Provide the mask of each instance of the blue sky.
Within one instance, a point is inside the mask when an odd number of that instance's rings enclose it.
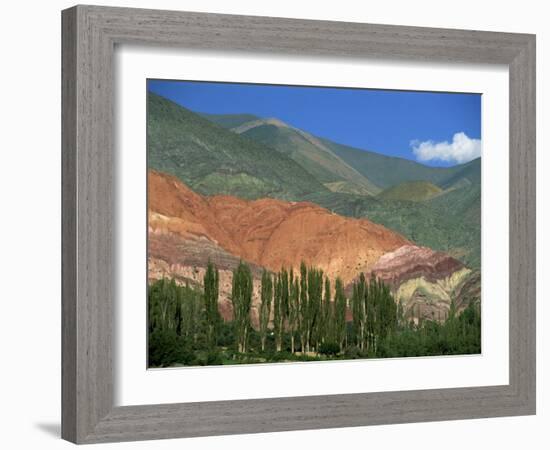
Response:
[[[221,114],[250,113],[264,118],[275,117],[293,126],[340,143],[359,148],[418,161],[431,166],[448,166],[462,163],[479,156],[481,145],[481,94],[470,94],[308,87],[227,83],[148,80],[148,89],[194,111]]]

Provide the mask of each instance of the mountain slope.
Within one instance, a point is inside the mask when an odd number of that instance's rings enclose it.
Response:
[[[439,185],[445,189],[456,189],[462,187],[473,185],[481,185],[481,158],[476,159],[462,165],[453,173],[448,177],[440,181]]]
[[[385,200],[408,201],[418,202],[430,199],[440,195],[443,191],[441,188],[427,181],[409,181],[391,187],[381,192],[378,197]]]
[[[429,200],[418,202],[387,200],[377,197],[363,197],[354,195],[330,192],[312,194],[305,197],[305,200],[314,202],[336,213],[353,217],[364,217],[400,233],[417,244],[448,253],[473,268],[479,268],[481,263],[481,185],[472,185],[448,191]]]
[[[245,123],[254,121],[260,119],[259,117],[252,114],[243,113],[241,114],[218,114],[200,113],[196,113],[206,119],[223,127],[229,129],[240,126]]]
[[[447,189],[453,182],[453,180],[457,181],[461,178],[465,178],[473,183],[480,182],[476,175],[479,171],[481,159],[478,158],[465,164],[451,167],[431,167],[407,159],[388,156],[335,143],[324,139],[325,144],[338,156],[377,185],[384,189],[409,181],[427,181]]]
[[[205,115],[206,118],[226,128],[272,147],[290,156],[325,185],[341,181],[355,182],[354,187],[366,183],[370,193],[378,193],[382,190],[408,181],[427,181],[445,189],[465,186],[480,183],[480,158],[461,165],[450,167],[432,167],[407,159],[389,156],[336,143],[324,138],[320,138],[286,124],[277,119],[261,119],[255,116],[242,114],[232,115]],[[356,189],[344,190],[340,189],[335,192],[358,193]],[[357,174],[362,175],[362,180],[357,178]],[[347,168],[342,170],[342,165]]]
[[[348,185],[357,192],[361,192],[367,195],[373,195],[380,191],[379,188],[333,153],[317,138],[307,133],[284,124],[275,125],[270,122],[245,129],[241,134],[252,139],[273,147],[283,153],[287,154],[316,178],[331,190],[332,183],[347,183],[343,185],[339,184],[340,188],[344,188]],[[237,132],[248,124],[244,124],[233,130]]]
[[[275,271],[283,266],[298,268],[302,261],[320,268],[331,278],[340,277],[348,284],[360,271],[368,272],[381,255],[411,243],[402,236],[380,225],[375,224],[366,219],[349,218],[334,214],[315,204],[304,202],[286,202],[274,199],[244,200],[236,197],[224,195],[205,197],[192,191],[175,177],[150,170],[148,178],[149,231],[162,235],[163,230],[187,239],[202,240],[218,246],[234,256]]]
[[[233,133],[186,109],[164,98],[152,93],[148,93],[147,115],[147,139],[148,167],[170,173],[189,184],[195,190],[204,194],[224,193],[237,195],[244,198],[272,197],[284,199],[296,200],[310,193],[326,191],[326,188],[311,175],[290,158],[259,143]]]
[[[277,119],[270,118],[266,119],[255,119],[248,122],[244,122],[237,126],[229,126],[230,123],[238,123],[233,116],[223,117],[218,116],[208,118],[236,133],[273,148],[290,157],[311,174],[320,182],[330,189],[334,186],[338,189],[368,195],[375,195],[381,189],[331,151],[320,139],[302,130],[293,127]]]
[[[405,316],[416,321],[422,319],[444,321],[449,313],[451,301],[455,301],[455,307],[459,312],[465,309],[471,301],[479,301],[481,294],[481,285],[480,273],[465,267],[455,259],[442,252],[435,252],[427,247],[405,246],[384,255],[378,260],[371,273],[389,285],[392,290],[395,299],[403,305],[405,312]]]

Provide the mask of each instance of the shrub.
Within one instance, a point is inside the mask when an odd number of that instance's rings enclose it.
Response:
[[[194,359],[194,355],[183,339],[177,335],[172,331],[155,331],[149,334],[148,357],[148,364],[152,367],[165,367],[177,364],[192,364]]]
[[[340,351],[340,348],[338,344],[333,342],[323,342],[319,347],[319,353],[326,356],[333,356],[337,355]]]

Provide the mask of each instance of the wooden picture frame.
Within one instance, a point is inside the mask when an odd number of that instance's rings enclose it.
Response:
[[[534,35],[320,21],[89,6],[76,6],[62,12],[62,208],[62,438],[77,443],[89,443],[358,426],[397,423],[535,414],[535,39]],[[231,50],[338,57],[403,59],[423,61],[504,64],[509,67],[510,105],[509,113],[510,175],[509,385],[495,386],[209,402],[113,407],[113,304],[114,300],[113,223],[114,210],[113,63],[114,45],[127,43],[198,49]]]

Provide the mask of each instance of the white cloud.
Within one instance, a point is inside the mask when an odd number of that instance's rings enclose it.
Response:
[[[469,138],[464,132],[459,132],[454,134],[452,142],[450,143],[446,141],[441,142],[427,141],[422,142],[416,141],[411,141],[411,146],[418,161],[426,161],[439,160],[447,162],[465,163],[474,159],[481,155],[481,140]]]

